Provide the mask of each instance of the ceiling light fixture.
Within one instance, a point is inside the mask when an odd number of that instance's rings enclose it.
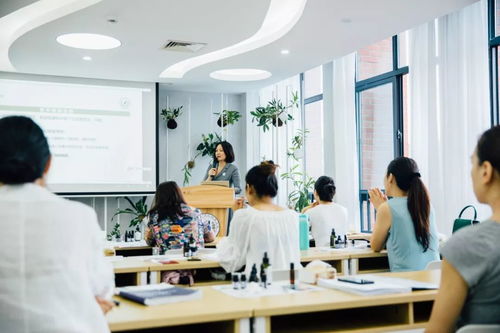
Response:
[[[210,77],[218,80],[229,81],[254,81],[261,80],[269,78],[272,74],[269,72],[264,70],[244,68],[239,69],[228,69],[215,71],[210,73]]]
[[[259,30],[251,37],[228,47],[179,62],[165,69],[159,76],[163,78],[181,78],[189,71],[197,67],[254,50],[269,44],[281,38],[291,30],[301,17],[305,7],[307,0],[271,0],[267,13]]]
[[[48,23],[65,16],[95,4],[103,0],[60,0],[58,1],[35,1],[28,5],[0,18],[0,70],[7,71],[16,71],[9,58],[9,49],[15,41],[26,33]]]
[[[281,49],[281,54],[283,55],[287,55],[291,52],[287,49],[283,49],[282,51]]]
[[[97,34],[83,33],[71,33],[67,34],[61,35],[56,38],[57,42],[63,45],[70,47],[82,49],[101,50],[110,49],[118,47],[122,44],[119,40],[109,36]]]
[[[89,56],[85,56],[81,58],[86,61],[90,61],[93,59]]]

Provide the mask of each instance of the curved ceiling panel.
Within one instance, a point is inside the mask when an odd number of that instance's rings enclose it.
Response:
[[[277,40],[289,32],[302,16],[307,0],[271,0],[270,6],[260,29],[251,37],[231,46],[209,53],[182,61],[169,67],[159,75],[163,78],[181,78],[189,71],[205,64],[231,57],[254,50],[269,44]]]
[[[22,8],[16,10],[0,18],[0,70],[7,71],[16,71],[9,58],[9,50],[14,41],[27,32],[42,25],[99,2],[103,0],[40,0]]]

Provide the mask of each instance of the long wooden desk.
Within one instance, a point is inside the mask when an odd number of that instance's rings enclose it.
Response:
[[[373,296],[360,296],[339,291],[327,289],[294,294],[246,299],[230,297],[209,287],[200,287],[204,297],[200,300],[149,307],[123,300],[121,306],[114,309],[108,314],[108,321],[112,332],[159,327],[171,327],[168,332],[186,332],[195,331],[218,332],[249,332],[252,324],[254,333],[281,332],[386,332],[392,330],[423,328],[429,317],[437,290],[410,292],[412,293]],[[439,283],[440,270],[432,271],[397,273],[383,273],[380,275],[412,279],[425,282]],[[204,326],[198,326],[202,322]]]
[[[313,260],[321,260],[329,263],[337,269],[338,274],[342,275],[364,273],[384,272],[389,270],[386,250],[380,253],[376,253],[369,249],[354,249],[350,248],[344,249],[312,248],[301,252],[301,261],[304,265]],[[209,260],[194,261],[178,260],[179,264],[161,264],[147,259],[151,257],[127,257],[112,263],[115,268],[115,274],[120,275],[120,280],[123,274],[136,274],[140,276],[136,277],[128,277],[121,281],[117,281],[117,285],[128,285],[130,281],[142,281],[137,284],[143,284],[147,279],[148,273],[150,283],[159,283],[161,271],[182,270],[195,269],[204,277],[196,285],[202,285],[209,282],[208,273],[202,271],[208,269],[221,267],[217,261]],[[138,271],[133,271],[136,265]]]
[[[199,287],[202,291],[202,299],[155,306],[145,306],[117,297],[121,304],[108,313],[107,318],[111,331],[116,332],[164,327],[169,327],[168,332],[225,332],[244,333],[249,332],[250,323],[249,319],[253,313],[252,305],[242,299],[236,299],[215,290],[210,287]]]

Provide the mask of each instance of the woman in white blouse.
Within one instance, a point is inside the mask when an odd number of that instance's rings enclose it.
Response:
[[[330,177],[326,176],[322,176],[317,179],[314,188],[314,203],[304,209],[302,213],[309,215],[311,227],[311,232],[314,239],[316,247],[325,247],[330,246],[330,236],[333,228],[335,229],[336,235],[346,235],[348,227],[348,214],[346,208],[332,201],[336,191],[334,180]]]
[[[114,286],[112,267],[104,261],[100,233],[95,213],[90,207],[58,197],[45,188],[45,179],[51,163],[51,157],[47,141],[40,127],[29,118],[14,116],[0,119],[0,226],[3,250],[0,259],[0,332],[18,333],[39,332],[110,332],[103,312],[111,310],[112,304],[108,299]]]
[[[294,263],[295,267],[300,267],[299,229],[297,213],[293,211],[279,206],[273,203],[273,198],[277,195],[278,187],[275,172],[277,166],[271,161],[266,161],[250,169],[246,176],[246,197],[249,204],[248,208],[243,209],[243,199],[237,200],[233,208],[235,212],[231,224],[231,231],[228,237],[222,238],[217,247],[217,252],[222,267],[228,272],[234,272],[240,269],[245,265],[245,272],[248,277],[254,263],[259,270],[265,252],[267,252],[273,270],[284,270],[290,268],[290,263]]]

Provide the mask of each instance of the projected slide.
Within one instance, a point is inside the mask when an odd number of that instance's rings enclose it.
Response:
[[[101,192],[154,191],[155,187],[154,153],[149,146],[154,146],[154,142],[147,142],[146,149],[143,135],[145,131],[154,131],[154,118],[146,120],[153,123],[143,127],[144,98],[151,99],[154,93],[150,88],[122,87],[14,80],[0,80],[0,117],[12,115],[24,115],[30,117],[42,127],[48,139],[53,158],[51,171],[48,178],[48,184],[55,192]],[[148,112],[154,114],[154,109]]]

